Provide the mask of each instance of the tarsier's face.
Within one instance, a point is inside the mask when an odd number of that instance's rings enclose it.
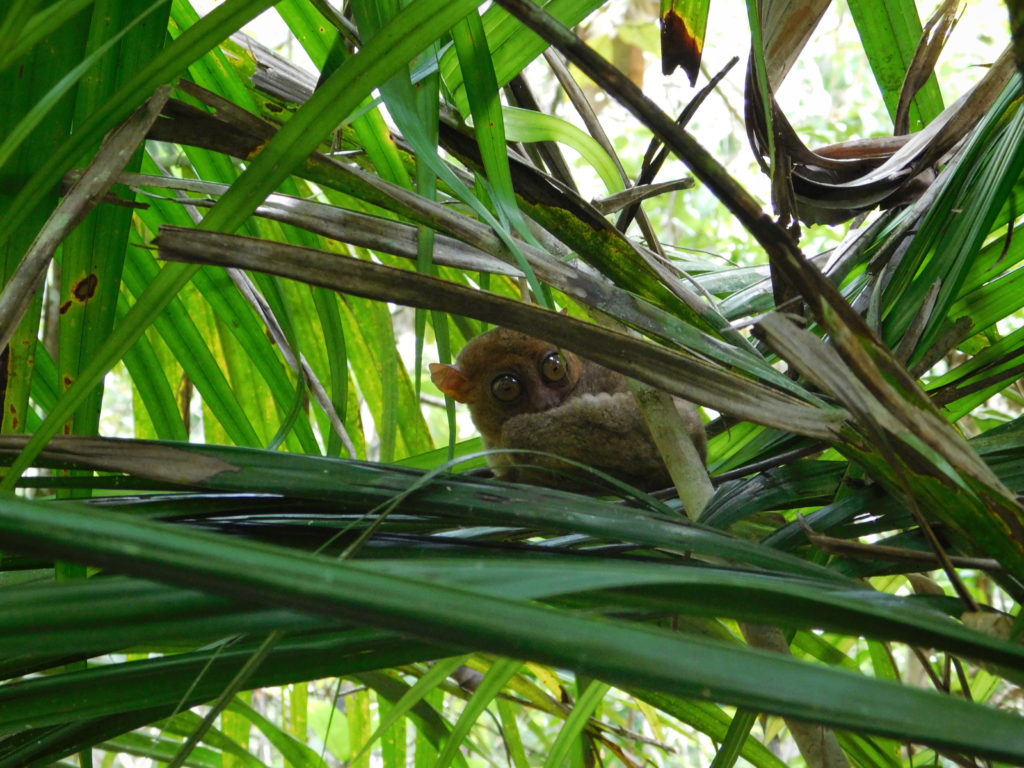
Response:
[[[568,367],[563,357],[557,349],[544,353],[539,362],[527,358],[509,360],[506,365],[495,369],[489,385],[489,393],[494,400],[510,409],[528,405],[530,410],[542,410],[558,405],[564,397],[564,388],[568,381]]]
[[[485,438],[496,436],[504,422],[516,415],[540,412],[559,406],[571,393],[579,380],[581,365],[579,359],[549,343],[506,328],[496,328],[472,340],[460,353],[455,366],[430,365],[433,382],[444,392],[458,401],[469,405],[474,422]]]

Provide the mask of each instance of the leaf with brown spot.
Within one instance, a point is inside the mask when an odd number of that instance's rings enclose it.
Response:
[[[98,283],[98,279],[95,273],[91,273],[75,283],[72,289],[72,293],[77,301],[84,303],[95,295]]]

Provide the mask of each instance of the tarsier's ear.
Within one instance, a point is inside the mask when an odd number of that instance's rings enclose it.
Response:
[[[472,384],[458,368],[452,365],[436,363],[431,363],[429,367],[432,381],[442,393],[461,403],[469,402],[472,396]]]

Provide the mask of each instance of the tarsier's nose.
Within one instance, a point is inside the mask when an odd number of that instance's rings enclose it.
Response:
[[[562,393],[546,388],[541,388],[540,391],[536,392],[533,398],[535,409],[539,411],[546,410],[560,406],[564,399]]]

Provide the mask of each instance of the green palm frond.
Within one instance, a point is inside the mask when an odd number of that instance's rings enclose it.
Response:
[[[957,11],[947,2],[923,25],[913,2],[849,4],[857,35],[892,136],[816,135],[775,100],[784,79],[805,63],[828,2],[748,3],[753,53],[746,77],[745,121],[754,160],[769,177],[775,218],[733,173],[734,136],[716,150],[688,132],[709,102],[677,118],[610,61],[645,37],[629,8],[613,39],[601,38],[601,2],[359,1],[340,11],[325,1],[283,0],[274,7],[314,74],[241,33],[270,4],[226,0],[204,16],[187,0],[56,0],[42,10],[19,0],[0,11],[0,264],[0,400],[2,404],[0,530],[0,766],[114,764],[128,754],[157,765],[696,765],[821,765],[1024,764],[1019,603],[1024,591],[1022,351],[1018,190],[1024,163],[1019,65],[1007,49],[965,94],[942,93],[934,70]],[[480,471],[485,459],[423,371],[428,360],[447,361],[488,323],[526,330],[705,408],[714,496],[702,511],[676,493],[581,495],[493,481]],[[686,243],[658,242],[708,210],[682,172],[656,177],[662,147],[716,197],[719,215]],[[732,261],[680,247],[729,242],[741,228],[747,239]],[[632,112],[628,137],[617,117],[583,102],[595,94]],[[701,61],[722,39],[712,2]]]

